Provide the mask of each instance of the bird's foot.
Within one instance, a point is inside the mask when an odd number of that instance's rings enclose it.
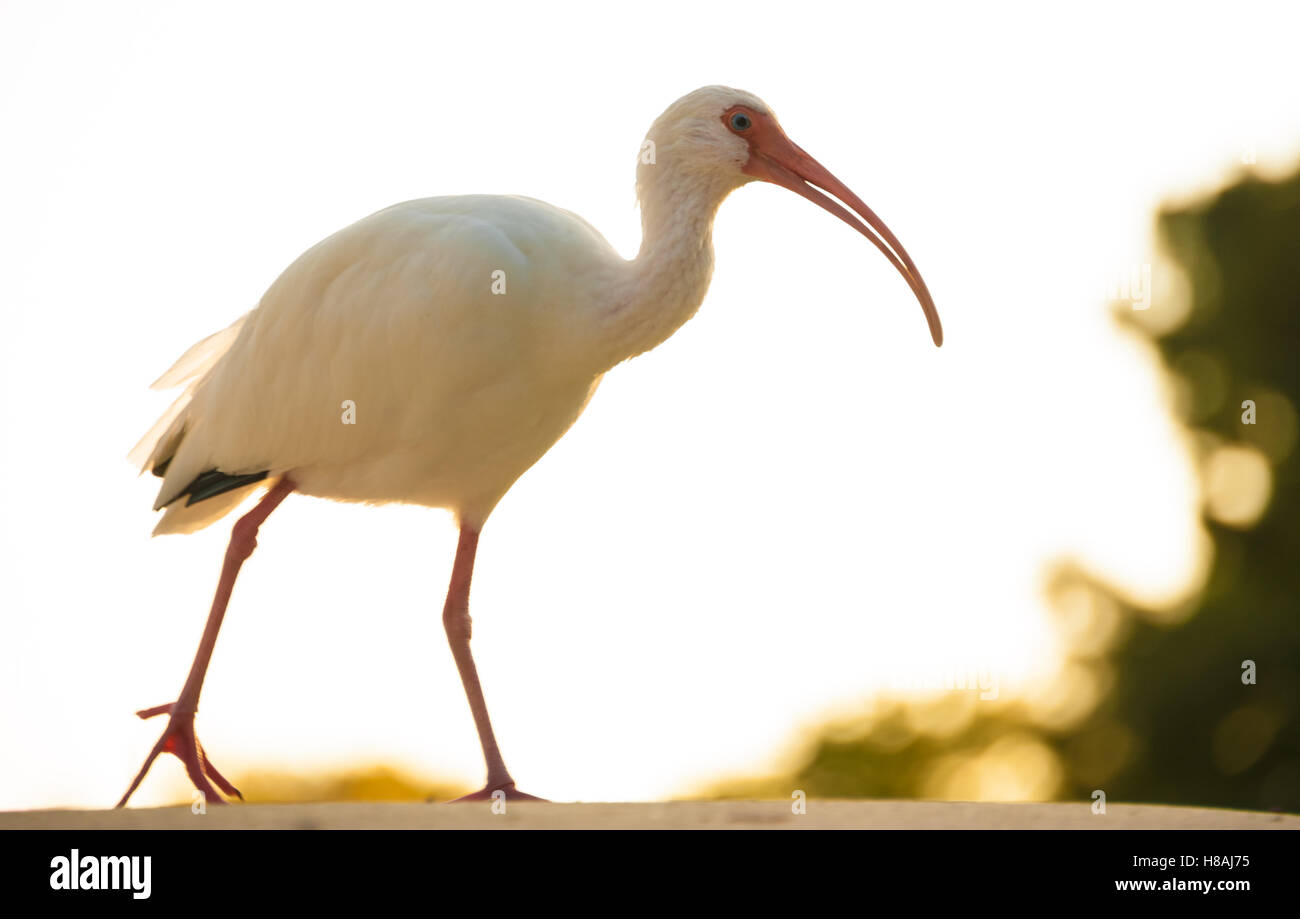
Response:
[[[502,794],[506,800],[515,801],[526,801],[547,802],[547,799],[531,795],[518,790],[512,780],[504,783],[489,784],[480,790],[456,799],[449,803],[458,803],[494,800],[498,792]]]
[[[209,760],[197,738],[194,726],[195,712],[174,712],[175,702],[136,712],[139,718],[146,719],[165,713],[169,715],[168,725],[150,753],[131,785],[116,806],[123,807],[144,778],[156,758],[164,752],[173,754],[181,760],[191,781],[208,803],[219,804],[227,803],[217,791],[244,800],[237,788],[222,776]]]

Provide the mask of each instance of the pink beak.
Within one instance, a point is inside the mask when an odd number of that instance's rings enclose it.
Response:
[[[750,145],[750,158],[742,169],[746,174],[787,188],[814,202],[838,217],[868,238],[890,261],[903,276],[921,304],[935,345],[942,346],[943,332],[935,304],[916,266],[900,242],[877,215],[849,189],[823,166],[789,139],[774,121],[766,118],[755,118]],[[849,206],[861,220],[856,219],[847,209],[817,189],[822,189]]]

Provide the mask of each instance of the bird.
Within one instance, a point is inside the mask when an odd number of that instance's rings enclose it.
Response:
[[[566,210],[523,196],[477,195],[433,197],[396,204],[353,223],[306,250],[273,282],[252,311],[187,350],[153,386],[183,391],[130,454],[137,464],[162,479],[154,509],[164,511],[153,534],[188,533],[215,523],[258,493],[259,501],[233,524],[210,612],[188,677],[175,701],[136,712],[141,719],[167,714],[167,725],[117,806],[124,807],[161,753],[177,755],[198,792],[212,804],[243,797],[209,760],[194,728],[200,695],[236,578],[255,547],[260,526],[291,493],[345,502],[414,504],[451,511],[459,535],[441,619],[480,740],[486,771],[484,788],[459,800],[541,800],[518,789],[497,743],[471,649],[470,588],[480,533],[500,499],[582,414],[607,371],[663,342],[698,312],[714,268],[712,228],[717,209],[730,193],[756,180],[784,187],[819,205],[871,241],[898,271],[920,303],[935,346],[944,340],[936,305],[916,265],[893,233],[850,189],[788,137],[770,108],[751,92],[711,85],[677,98],[653,123],[638,151],[635,184],[643,235],[636,257],[625,259],[585,220]]]

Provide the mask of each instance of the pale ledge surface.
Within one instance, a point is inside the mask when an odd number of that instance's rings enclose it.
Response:
[[[809,800],[806,815],[793,815],[789,801],[753,801],[567,804],[509,803],[506,815],[492,814],[490,803],[444,804],[394,803],[259,804],[210,807],[205,815],[193,815],[188,807],[150,808],[118,810],[53,810],[0,812],[0,830],[17,829],[370,829],[587,829],[818,829],[1300,829],[1300,816],[1271,813],[1200,808],[1110,804],[1105,815],[1092,815],[1089,803],[969,803],[825,800]]]

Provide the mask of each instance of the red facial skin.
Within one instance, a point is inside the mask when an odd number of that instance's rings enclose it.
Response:
[[[868,238],[890,261],[903,276],[920,302],[936,347],[942,344],[943,332],[934,302],[918,270],[901,243],[873,211],[823,166],[789,139],[771,115],[757,112],[747,106],[739,105],[729,108],[721,117],[726,128],[747,142],[751,154],[741,170],[757,179],[782,186],[812,201],[841,219]],[[738,112],[749,118],[749,125],[741,129],[733,125],[732,119]],[[829,193],[852,209],[860,219],[818,189]]]

